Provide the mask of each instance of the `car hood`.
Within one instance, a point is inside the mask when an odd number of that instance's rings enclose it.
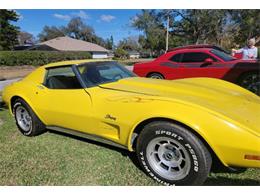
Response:
[[[213,113],[217,115],[241,124],[248,128],[253,129],[254,133],[260,136],[260,122],[259,118],[260,114],[260,98],[254,94],[234,84],[222,80],[209,78],[194,78],[174,80],[175,81],[151,79],[136,77],[131,77],[133,78],[122,79],[116,82],[99,85],[100,87],[108,89],[117,90],[140,94],[153,96],[156,99],[167,101],[174,101],[180,103],[187,104],[190,106],[195,106]]]

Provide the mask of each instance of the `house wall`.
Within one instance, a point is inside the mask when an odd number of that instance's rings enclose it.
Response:
[[[108,54],[105,52],[92,52],[92,57],[93,59],[97,59],[108,58]]]
[[[131,54],[130,53],[129,58],[137,59],[135,58],[140,58],[140,55],[138,54]]]

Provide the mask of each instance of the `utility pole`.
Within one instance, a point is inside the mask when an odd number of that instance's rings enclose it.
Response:
[[[166,34],[166,43],[165,54],[167,52],[169,48],[168,49],[169,35],[169,13],[167,16],[167,21]]]

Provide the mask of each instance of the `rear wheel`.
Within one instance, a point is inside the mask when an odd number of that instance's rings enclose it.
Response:
[[[196,136],[186,129],[178,125],[169,122],[160,121],[156,122],[153,122],[145,126],[137,141],[137,154],[140,163],[145,172],[157,181],[166,185],[202,185],[209,173],[212,161],[210,153],[201,141]]]
[[[13,111],[15,118],[17,126],[22,133],[26,136],[35,136],[44,133],[46,128],[45,126],[33,111],[30,107],[23,99],[19,98],[16,100],[15,101],[13,107]]]
[[[162,74],[158,73],[151,73],[146,77],[156,79],[164,79],[164,76]]]
[[[258,95],[260,95],[260,73],[258,72],[248,72],[250,73],[246,73],[242,75],[238,82],[239,85]]]

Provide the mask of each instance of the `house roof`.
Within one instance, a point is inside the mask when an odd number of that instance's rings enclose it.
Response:
[[[58,37],[54,39],[53,39],[40,43],[40,45],[46,45],[60,51],[78,51],[101,52],[108,52],[108,50],[96,44],[80,40],[75,39],[68,37]]]

